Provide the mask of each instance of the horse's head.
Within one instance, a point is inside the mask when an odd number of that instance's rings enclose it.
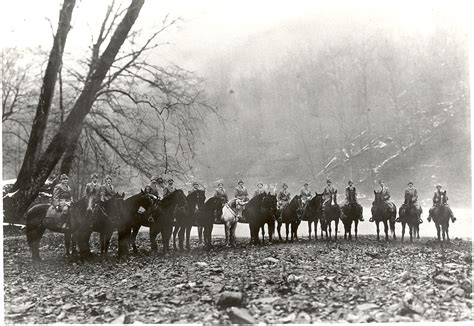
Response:
[[[86,207],[87,214],[90,214],[92,211],[94,207],[94,203],[96,198],[97,198],[97,192],[96,188],[92,188],[94,189],[86,195],[87,209]]]
[[[315,191],[315,195],[312,200],[313,204],[316,209],[317,210],[321,210],[323,206],[324,198],[323,193],[319,194],[316,192]]]
[[[110,216],[114,216],[116,217],[121,216],[123,209],[123,205],[124,201],[125,193],[120,194],[116,192],[109,200],[104,203],[105,210],[108,215]]]
[[[337,202],[337,190],[335,190],[334,193],[331,193],[330,205],[333,206],[335,206]]]
[[[261,208],[268,211],[270,215],[276,217],[278,212],[277,209],[277,200],[276,195],[274,195],[270,193],[266,194],[265,193],[262,199]]]

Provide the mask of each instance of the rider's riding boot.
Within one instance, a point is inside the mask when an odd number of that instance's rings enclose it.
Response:
[[[432,218],[430,214],[427,219],[428,223],[429,221],[430,223]]]
[[[369,222],[374,222],[374,220],[373,215],[369,220]]]
[[[457,220],[456,219],[452,214],[451,219],[451,220],[453,223]]]
[[[364,220],[363,216],[360,216],[359,219],[359,221],[364,221]]]
[[[419,217],[418,222],[420,224],[424,223],[422,222],[424,221],[420,218],[422,217]]]
[[[400,217],[397,217],[395,220],[395,222],[401,222],[400,219]]]

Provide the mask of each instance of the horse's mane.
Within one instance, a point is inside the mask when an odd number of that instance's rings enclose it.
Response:
[[[220,198],[213,196],[214,197],[210,197],[206,202],[205,200],[204,207],[204,208],[208,208],[212,205],[216,205],[216,203],[219,203],[220,205]]]
[[[173,203],[175,201],[176,197],[180,196],[184,198],[185,201],[186,199],[186,197],[182,189],[177,189],[173,191],[173,192],[166,196],[159,202],[157,204],[162,207],[167,207]]]
[[[298,205],[298,200],[302,197],[299,195],[295,195],[291,200],[287,207],[289,208],[287,209],[291,209],[295,206]]]
[[[314,197],[312,198],[311,199],[308,204],[309,207],[314,207],[318,201],[318,200],[321,201],[321,205],[322,204],[322,200],[323,194],[319,194],[316,192]]]
[[[252,207],[256,206],[261,203],[263,199],[266,195],[266,193],[263,193],[259,194],[250,199],[250,200],[246,205],[246,207]]]

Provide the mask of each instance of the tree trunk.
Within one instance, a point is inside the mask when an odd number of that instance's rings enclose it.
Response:
[[[81,132],[84,120],[87,115],[90,111],[95,99],[97,93],[100,89],[106,74],[114,61],[117,54],[126,39],[137,18],[145,0],[133,0],[125,15],[112,36],[108,45],[101,56],[94,71],[89,80],[87,80],[81,93],[71,111],[58,131],[52,139],[47,148],[39,160],[34,162],[34,171],[29,170],[20,172],[23,182],[17,182],[16,187],[19,190],[6,202],[4,201],[6,208],[9,212],[14,213],[16,217],[23,216],[29,206],[37,196],[40,188],[43,184],[62,156],[67,148],[76,142]]]
[[[17,181],[12,190],[14,191],[25,187],[30,181],[30,176],[35,173],[36,164],[41,154],[43,138],[46,131],[47,122],[49,113],[54,95],[55,86],[62,61],[62,58],[67,37],[70,28],[70,24],[73,10],[75,6],[75,0],[65,0],[60,13],[58,27],[50,54],[42,85],[38,104],[32,126],[31,132],[20,172],[19,172]]]

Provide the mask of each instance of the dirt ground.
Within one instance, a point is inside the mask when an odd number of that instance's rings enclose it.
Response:
[[[222,238],[214,239],[215,248],[207,253],[193,238],[191,251],[176,251],[164,257],[161,253],[150,253],[147,233],[139,233],[140,254],[120,259],[116,258],[116,245],[112,246],[109,257],[97,257],[83,264],[75,257],[65,257],[62,235],[47,233],[42,241],[42,262],[33,265],[24,235],[4,235],[4,265],[5,323],[110,323],[181,323],[202,322],[210,324],[228,324],[232,322],[297,323],[332,322],[464,321],[473,319],[472,304],[472,241],[455,239],[445,246],[430,238],[423,238],[412,244],[408,243],[378,241],[372,236],[362,236],[356,241],[309,241],[304,239],[294,243],[280,243],[250,246],[246,238],[239,238],[236,248],[224,248]],[[91,242],[95,251],[99,247],[95,235]]]

